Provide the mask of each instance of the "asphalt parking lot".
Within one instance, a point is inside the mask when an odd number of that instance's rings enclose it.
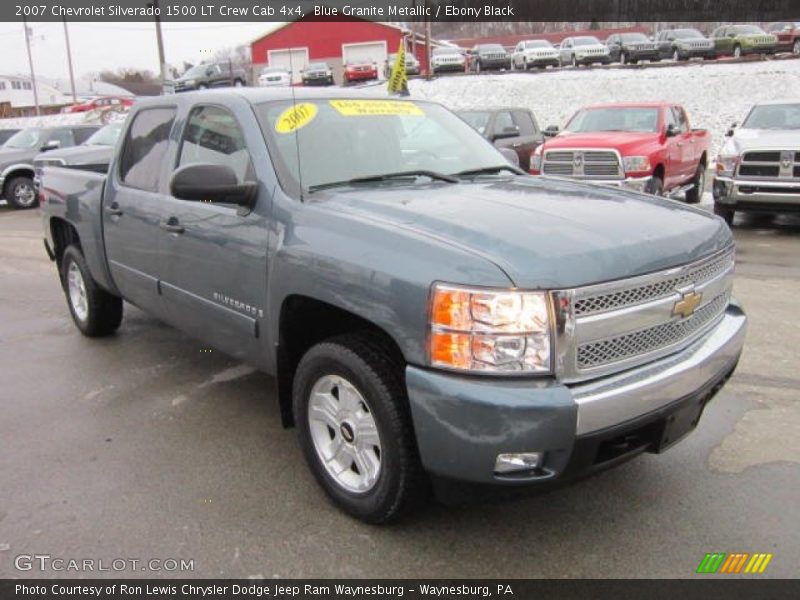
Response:
[[[193,577],[691,577],[706,552],[769,552],[775,555],[763,577],[797,577],[800,552],[800,413],[798,357],[800,342],[800,217],[738,219],[735,230],[739,250],[735,291],[750,315],[748,341],[737,374],[706,411],[697,431],[663,456],[648,455],[572,487],[507,503],[452,508],[434,505],[390,527],[369,527],[342,514],[329,503],[306,469],[294,432],[281,429],[272,380],[213,351],[127,305],[125,320],[117,335],[100,341],[81,337],[71,322],[54,269],[43,250],[38,213],[0,208],[0,578],[70,576],[76,573],[16,570],[13,558],[24,553],[79,559],[194,559]],[[178,574],[129,571],[102,574],[128,577]]]

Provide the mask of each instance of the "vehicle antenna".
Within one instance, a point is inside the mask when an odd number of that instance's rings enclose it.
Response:
[[[296,146],[297,169],[300,192],[300,201],[304,203],[304,190],[302,180],[302,175],[299,142],[299,128],[296,127],[294,131]],[[292,51],[291,48],[289,51],[290,77],[289,83],[291,92],[292,102],[292,107],[293,111],[297,111],[296,95],[295,86],[293,85],[294,71]]]

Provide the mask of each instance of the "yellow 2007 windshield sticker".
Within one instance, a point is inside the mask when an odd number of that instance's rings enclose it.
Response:
[[[283,134],[292,133],[306,126],[316,117],[318,110],[317,106],[312,103],[302,103],[291,106],[281,113],[275,124],[275,132]]]
[[[359,100],[346,99],[342,100],[329,100],[332,107],[343,116],[424,116],[423,110],[417,105],[412,102],[407,101],[385,100]]]

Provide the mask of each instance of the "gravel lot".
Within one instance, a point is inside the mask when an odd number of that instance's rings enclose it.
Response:
[[[204,352],[198,343],[129,306],[118,336],[99,341],[82,338],[72,326],[54,269],[44,254],[37,211],[17,212],[0,205],[0,404],[0,577],[68,576],[76,573],[15,571],[14,556],[37,553],[66,558],[194,559],[193,577],[692,577],[705,552],[771,552],[775,555],[764,577],[797,577],[800,515],[800,414],[797,351],[800,340],[797,299],[800,295],[800,218],[738,221],[735,232],[739,245],[736,293],[750,313],[751,323],[745,354],[735,377],[707,410],[698,430],[663,456],[646,455],[622,467],[563,490],[502,504],[450,508],[434,505],[392,527],[376,528],[353,521],[330,505],[306,469],[293,432],[281,429],[272,380],[215,352]],[[168,576],[176,574],[127,570],[116,576]]]

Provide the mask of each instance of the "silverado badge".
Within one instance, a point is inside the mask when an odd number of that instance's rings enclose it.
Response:
[[[681,292],[681,297],[673,306],[672,316],[677,316],[679,315],[684,318],[691,316],[699,305],[702,299],[702,293],[698,293],[693,290],[688,290],[690,291]]]

